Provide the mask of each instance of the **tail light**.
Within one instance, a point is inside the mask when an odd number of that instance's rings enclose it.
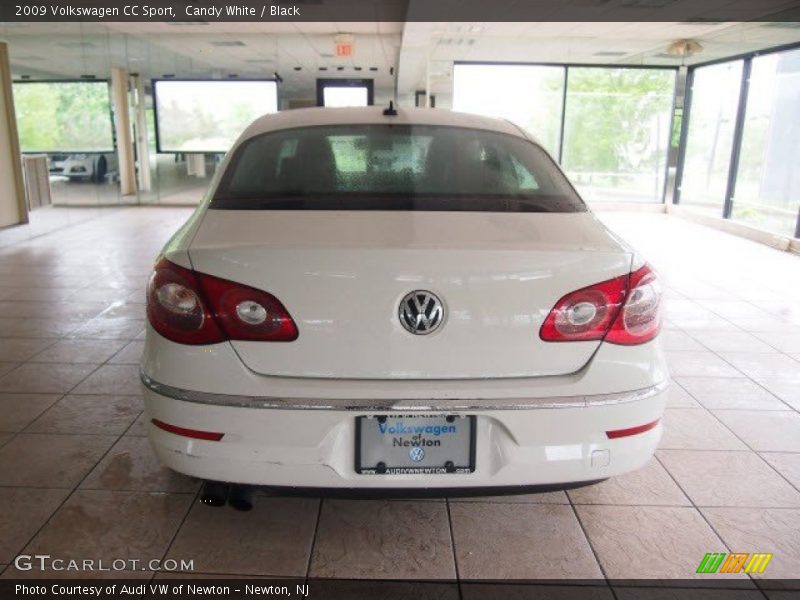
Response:
[[[540,330],[540,338],[545,341],[581,341],[604,340],[611,343],[625,345],[640,344],[651,340],[658,334],[660,327],[660,306],[661,290],[655,273],[646,265],[633,273],[595,284],[570,293],[560,299],[549,313]]]
[[[149,321],[155,330],[166,338],[179,343],[195,345],[210,344],[231,340],[272,341],[293,341],[298,335],[296,324],[278,299],[267,292],[187,269],[163,259],[156,264],[147,287],[147,312]]]
[[[653,339],[658,335],[661,325],[661,287],[656,275],[649,267],[645,265],[630,275],[629,289],[625,303],[606,336],[605,341],[616,344],[625,345],[632,345],[644,343]]]

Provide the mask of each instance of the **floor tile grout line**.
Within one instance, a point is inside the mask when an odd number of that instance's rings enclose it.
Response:
[[[116,439],[87,471],[84,475],[72,488],[61,503],[51,512],[49,516],[30,538],[22,545],[17,553],[18,554],[26,548],[52,520],[53,518],[75,494],[75,492],[80,490],[80,486],[99,465],[111,451],[115,445],[123,435],[121,434]]]
[[[30,538],[21,546],[18,553],[23,551],[39,534],[52,520],[55,515],[73,496],[75,492],[79,490],[81,485],[105,458],[124,435],[133,425],[139,417],[137,416],[131,423],[128,428],[120,434],[115,439],[102,454],[98,459],[86,472],[82,478],[76,483],[58,506],[51,512],[49,516]],[[60,399],[53,403],[50,408],[62,399],[103,366],[107,364],[108,360],[99,364],[98,367],[90,372],[67,392]],[[66,338],[62,335],[60,339]],[[8,446],[5,443],[4,448]]]
[[[582,520],[570,495],[568,490],[563,491],[567,497],[568,502],[571,509],[591,551],[598,567],[614,599],[617,600],[617,595],[611,585],[608,575],[590,538]]]
[[[53,338],[24,338],[14,337],[0,336],[0,339],[5,340],[19,340],[42,339],[48,339],[51,343],[19,363],[19,367],[20,366],[29,362],[34,358],[43,352],[51,348],[62,341],[64,339],[59,337]],[[4,376],[8,374],[7,372]]]
[[[192,511],[197,504],[198,499],[202,491],[202,483],[193,495],[192,501],[189,503],[188,507],[169,542],[166,546],[160,560],[162,565],[173,546],[182,528],[188,519]],[[158,571],[154,571],[150,579],[152,581]]]
[[[325,497],[319,497],[318,500],[317,515],[314,530],[311,541],[306,569],[305,575],[303,578],[305,583],[307,583],[310,577],[314,551],[319,533],[319,529]]]
[[[116,432],[102,433],[78,431],[69,432],[57,431],[28,431],[27,428],[34,423],[31,423],[24,429],[18,432],[4,432],[17,436],[23,434],[27,436],[52,436],[75,437],[112,437],[124,435]],[[138,415],[131,424],[141,416],[141,410]],[[147,437],[145,436],[135,436],[138,437]],[[45,412],[49,412],[48,408]],[[129,428],[127,425],[125,429]]]
[[[658,456],[654,454],[654,459],[658,461],[659,463],[669,476],[691,503],[696,513],[698,513],[711,530],[723,544],[730,554],[732,551],[730,546],[722,535],[716,529],[704,513],[687,492],[668,468]],[[754,583],[754,587],[759,588],[753,581],[753,577],[748,574],[749,580]]]
[[[456,545],[454,535],[452,518],[449,497],[444,497],[448,526],[448,530],[450,539],[455,578],[457,584],[458,596],[459,600],[463,600],[463,591],[462,589],[460,572],[456,550]]]
[[[746,440],[741,437],[734,431],[728,428],[734,436],[738,439],[771,470],[775,473],[795,490],[800,494],[800,487],[791,482],[788,478],[763,457],[760,455],[759,451],[754,448],[747,443]],[[721,419],[711,411],[709,411],[714,419],[715,419],[723,426],[727,427]]]
[[[742,373],[743,377],[747,379],[768,393],[776,399],[788,407],[789,410],[800,413],[800,410],[785,401],[776,394],[771,391],[759,382],[745,373],[717,352],[709,348],[699,340],[693,337],[690,332],[679,328],[680,331],[687,334],[713,354],[718,358],[737,371]],[[687,389],[682,387],[688,393],[699,403],[701,402]],[[696,377],[714,377],[712,376],[703,375],[701,376],[693,376]],[[691,377],[689,376],[679,376],[677,377]]]
[[[712,351],[716,356],[734,368],[735,368],[744,374],[746,378],[757,386],[765,391],[782,403],[787,406],[789,410],[796,412],[800,412],[797,408],[786,402],[763,385],[759,381],[748,375],[739,369],[724,357],[716,352]]]
[[[33,431],[29,429],[51,411],[55,409],[56,405],[68,397],[79,397],[82,395],[75,395],[67,394],[55,402],[29,423],[19,432],[20,434],[33,435],[69,435],[95,437],[120,435],[123,436],[142,414],[141,408],[131,422],[125,426],[120,434],[113,432],[106,433],[102,432],[70,431],[72,432],[52,431]],[[112,396],[116,398],[135,398],[138,396],[130,395],[124,396]]]
[[[760,455],[758,451],[749,444],[739,435],[725,424],[712,410],[708,409],[703,406],[702,409],[709,413],[720,425],[728,431],[745,446],[748,450],[754,454],[774,472],[800,494],[800,487],[791,482],[786,476]],[[695,396],[686,390],[690,396],[699,402]],[[760,412],[786,412],[784,411],[757,411]],[[670,448],[658,448],[661,450],[670,450]],[[748,375],[748,380],[751,380]],[[723,360],[725,358],[719,357]]]
[[[675,384],[691,397],[700,407],[707,410],[722,411],[735,411],[750,410],[760,412],[774,413],[778,412],[792,412],[796,410],[790,405],[762,386],[755,381],[747,377],[750,381],[763,389],[777,400],[788,408],[773,409],[737,407],[709,408],[702,401],[689,391],[689,389],[674,377],[670,376],[671,383]],[[676,376],[682,379],[732,379],[739,380],[744,378],[719,378],[712,376]],[[669,408],[698,408],[696,407],[666,407]]]
[[[13,432],[3,432],[6,433],[12,433],[11,437],[2,444],[0,444],[0,451],[11,443],[21,434],[22,434],[27,427],[40,417],[47,412],[56,404],[66,397],[66,394],[51,394],[58,396],[54,402],[34,419],[19,431]],[[0,487],[18,487],[16,486],[7,486],[0,484]],[[42,395],[48,395],[50,394],[40,394]],[[14,394],[12,391],[10,394]],[[58,489],[64,489],[63,487]],[[39,394],[33,394],[36,395],[41,395]]]
[[[742,297],[738,296],[736,302],[742,302],[751,306],[765,313],[765,317],[777,319],[789,325],[795,326],[796,323],[788,319],[781,317],[777,317],[765,311],[758,305],[754,302]],[[713,309],[701,304],[703,307],[719,317],[724,319],[743,331],[752,335],[753,333],[746,330],[738,325],[727,317],[716,312]],[[723,289],[720,290],[727,293],[727,290]],[[760,332],[764,334],[769,332]]]
[[[0,244],[0,249],[4,250],[12,247],[31,242],[40,238],[59,232],[63,232],[74,227],[79,227],[87,223],[100,219],[113,216],[119,211],[130,207],[114,206],[104,206],[102,208],[102,214],[98,214],[90,217],[82,221],[71,223],[37,234],[32,235],[14,242]],[[96,210],[99,206],[88,205],[89,209]],[[71,206],[68,208],[76,208],[83,209],[83,206]],[[20,226],[31,226],[27,223]]]

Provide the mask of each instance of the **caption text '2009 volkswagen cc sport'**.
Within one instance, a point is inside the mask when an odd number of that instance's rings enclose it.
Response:
[[[595,481],[640,467],[651,457],[659,439],[668,376],[658,342],[660,285],[651,267],[596,220],[548,154],[522,130],[508,122],[434,109],[401,110],[369,108],[291,110],[259,119],[247,129],[229,153],[198,210],[165,247],[154,268],[147,290],[148,328],[142,366],[149,436],[161,461],[170,468],[211,482],[307,488],[430,489],[566,486]]]

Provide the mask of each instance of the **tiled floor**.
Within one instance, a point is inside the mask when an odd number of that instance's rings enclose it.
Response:
[[[396,579],[689,578],[706,551],[774,552],[767,576],[799,577],[800,561],[800,258],[663,215],[610,213],[601,218],[636,245],[659,268],[667,287],[667,322],[663,337],[674,378],[662,447],[645,469],[591,487],[565,492],[497,498],[434,500],[349,500],[260,496],[249,514],[197,504],[198,482],[162,469],[150,451],[144,432],[136,365],[142,346],[144,282],[155,253],[190,211],[171,208],[124,208],[68,217],[68,227],[26,231],[0,230],[0,565],[9,565],[19,553],[43,553],[61,557],[192,559],[197,573],[227,575]],[[461,586],[461,598],[485,597],[483,588]],[[397,583],[398,597],[415,592],[414,583]],[[10,565],[2,577],[24,576]],[[629,590],[617,590],[617,597],[637,597]],[[753,586],[746,575],[734,583]],[[508,587],[506,597],[524,597]],[[131,574],[150,577],[150,570]]]

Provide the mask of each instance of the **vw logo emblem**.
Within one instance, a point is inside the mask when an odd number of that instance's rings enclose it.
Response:
[[[404,328],[412,334],[423,335],[431,333],[440,327],[444,319],[444,308],[440,299],[430,291],[416,290],[409,293],[401,300],[399,308],[399,319]]]
[[[409,453],[410,458],[415,462],[418,462],[424,459],[425,451],[420,447],[413,447]]]

